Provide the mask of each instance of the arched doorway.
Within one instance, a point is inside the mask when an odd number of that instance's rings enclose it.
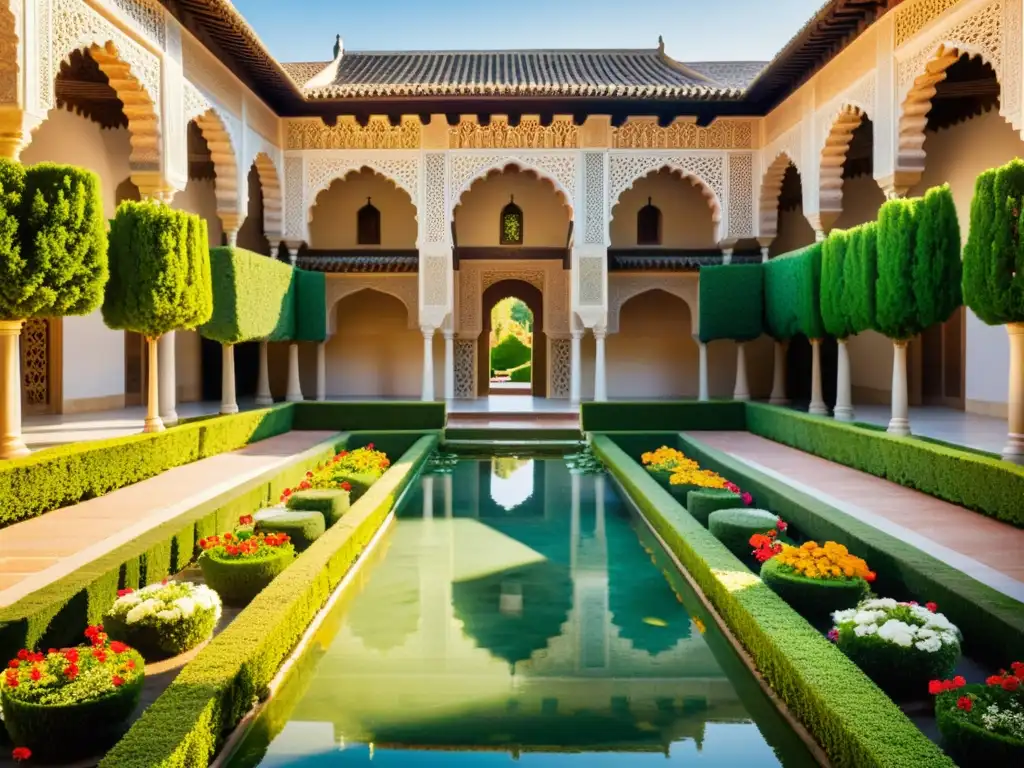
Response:
[[[543,331],[543,295],[540,289],[526,281],[515,279],[506,279],[489,286],[483,293],[482,303],[483,329],[478,342],[478,395],[483,396],[490,394],[490,342],[492,327],[492,311],[496,304],[507,297],[515,297],[525,304],[533,315],[531,374],[530,394],[535,397],[545,397],[547,376],[546,365],[546,338]]]

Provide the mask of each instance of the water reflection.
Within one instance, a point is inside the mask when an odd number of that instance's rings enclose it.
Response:
[[[602,476],[570,475],[562,461],[513,461],[517,463],[461,462],[449,476],[427,476],[407,501],[386,541],[387,551],[363,574],[363,591],[353,591],[336,615],[336,627],[280,698],[289,700],[265,726],[275,738],[262,758],[262,765],[361,765],[371,758],[386,765],[484,763],[498,756],[488,752],[528,753],[540,763],[598,765],[597,752],[631,752],[630,766],[644,753],[678,758],[701,751],[714,729],[733,728],[717,755],[732,754],[740,743],[744,766],[778,766],[779,760],[751,719],[747,707],[665,577],[640,542],[621,503]],[[510,508],[507,503],[524,488],[531,491]]]
[[[534,461],[529,459],[521,459],[513,457],[496,457],[491,460],[491,471],[490,494],[493,501],[505,511],[512,511],[529,500],[534,493]]]

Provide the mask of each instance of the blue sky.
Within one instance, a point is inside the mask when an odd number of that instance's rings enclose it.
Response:
[[[681,61],[722,60],[769,60],[823,4],[823,0],[536,0],[519,0],[488,3],[474,0],[233,0],[275,57],[283,61],[330,60],[335,34],[341,34],[347,50],[409,50],[543,48],[655,48],[659,34],[664,37],[668,54]]]

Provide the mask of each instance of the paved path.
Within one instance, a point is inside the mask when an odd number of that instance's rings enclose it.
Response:
[[[312,453],[338,433],[326,431],[294,431],[258,442],[236,451],[212,457],[169,470],[157,476],[117,490],[103,496],[60,509],[0,530],[0,607],[5,607],[193,507],[267,471],[286,465],[303,453]]]
[[[815,497],[950,564],[981,582],[1024,603],[1024,530],[1009,525],[934,497],[748,433],[747,432],[689,432],[691,437],[745,462],[752,467]]]

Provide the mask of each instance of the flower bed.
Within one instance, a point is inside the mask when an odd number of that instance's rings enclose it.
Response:
[[[926,607],[889,598],[864,600],[854,608],[835,612],[832,617],[836,625],[830,634],[842,651],[849,657],[881,688],[895,698],[902,699],[923,695],[929,681],[947,676],[952,672],[960,654],[960,631],[932,603]]]
[[[122,642],[110,640],[99,625],[85,630],[91,644],[61,650],[51,649],[46,653],[23,650],[9,664],[0,682],[0,699],[5,727],[16,748],[16,758],[25,759],[34,756],[47,760],[71,761],[100,754],[117,740],[138,703],[144,679],[144,661],[139,653]]]
[[[766,510],[733,508],[719,510],[711,513],[708,520],[708,530],[732,552],[743,561],[748,563],[752,561],[749,540],[756,534],[769,530],[774,531],[780,521],[777,516]]]
[[[289,539],[297,552],[303,552],[316,540],[322,536],[326,530],[324,514],[315,510],[287,510],[275,513],[271,511],[261,515],[256,523],[256,531],[267,536],[284,535]]]
[[[269,534],[226,533],[199,540],[199,546],[204,550],[199,561],[205,580],[226,602],[243,603],[251,600],[295,559],[295,550],[286,534]]]
[[[383,474],[391,464],[390,460],[384,452],[376,450],[372,442],[365,447],[350,451],[342,450],[325,463],[306,473],[306,477],[296,487],[284,489],[279,500],[286,503],[293,494],[300,491],[338,489],[348,491],[353,502],[359,499]]]
[[[663,445],[655,451],[642,453],[641,460],[643,465],[654,478],[685,506],[689,492],[703,490],[727,490],[738,496],[743,505],[750,505],[753,500],[751,494],[742,492],[739,487],[712,471],[701,469],[697,462],[687,457],[680,451]]]
[[[800,613],[810,618],[822,618],[834,611],[854,606],[868,593],[868,584],[876,579],[863,559],[851,555],[843,545],[829,541],[822,547],[812,540],[798,547],[782,544],[772,545],[770,554],[765,559],[760,572],[762,581]],[[752,538],[751,546],[761,550],[763,542]]]
[[[1007,768],[1024,764],[1024,664],[1014,661],[1010,671],[988,677],[985,685],[975,684],[967,685],[961,676],[952,680],[932,680],[929,685],[930,692],[937,695],[935,705],[938,726],[947,747],[965,765],[977,765],[989,768]]]
[[[118,598],[104,617],[105,629],[111,637],[137,648],[150,660],[178,655],[191,649],[210,638],[221,615],[221,600],[217,593],[206,585],[166,580],[137,590],[129,588],[120,591]]]

